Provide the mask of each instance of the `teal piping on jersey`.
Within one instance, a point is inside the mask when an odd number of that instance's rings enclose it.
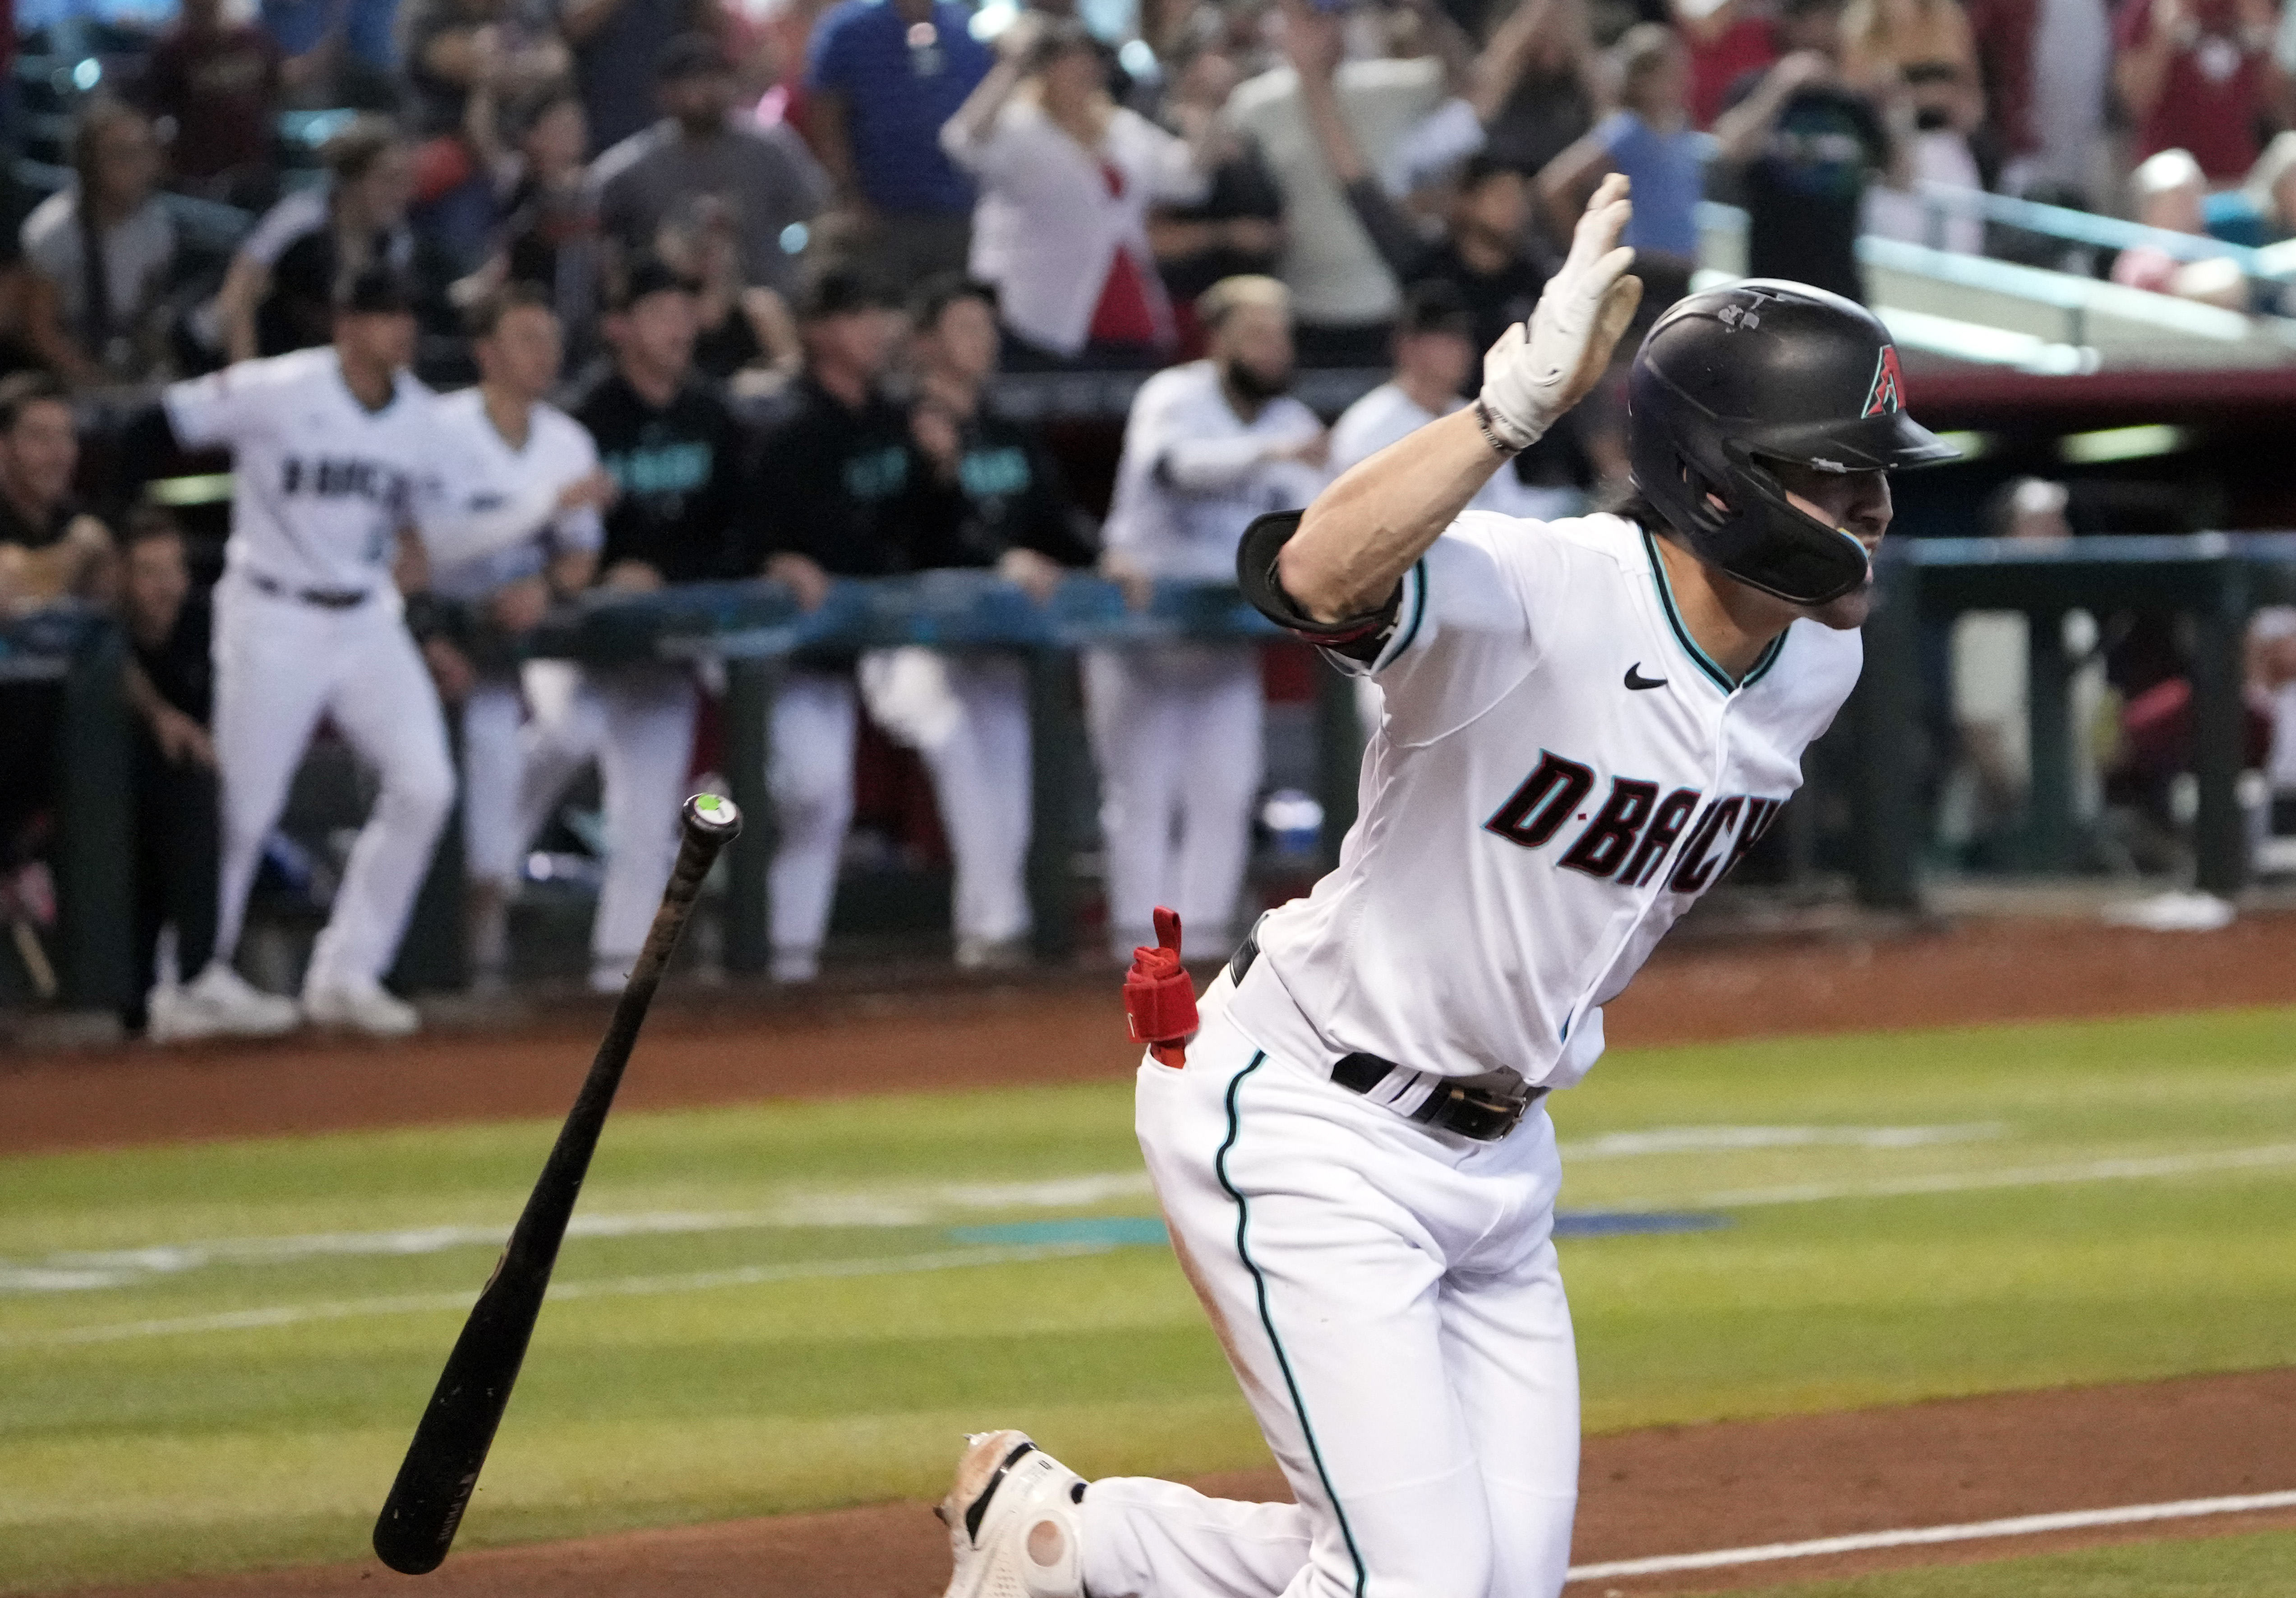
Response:
[[[1426,607],[1427,578],[1424,557],[1415,562],[1408,574],[1411,605],[1410,618],[1383,649],[1367,669],[1374,675],[1401,657],[1409,648],[1423,623]]]
[[[1706,676],[1726,694],[1752,684],[1769,669],[1782,651],[1785,635],[1784,632],[1772,641],[1742,681],[1735,681],[1697,644],[1679,615],[1663,561],[1652,535],[1647,528],[1639,528],[1665,619],[1681,647]]]
[[[1271,1315],[1267,1281],[1248,1250],[1247,1235],[1249,1216],[1247,1201],[1228,1176],[1227,1160],[1240,1132],[1239,1093],[1244,1079],[1257,1071],[1268,1057],[1263,1049],[1231,1080],[1226,1094],[1227,1130],[1214,1163],[1218,1184],[1237,1206],[1236,1248],[1240,1258],[1254,1282],[1259,1318],[1268,1336],[1321,1485],[1332,1508],[1356,1571],[1354,1598],[1365,1598],[1367,1570],[1338,1496],[1326,1471],[1293,1373]]]

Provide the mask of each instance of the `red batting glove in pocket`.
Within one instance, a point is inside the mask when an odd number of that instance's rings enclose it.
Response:
[[[1195,991],[1182,964],[1180,920],[1175,912],[1160,906],[1152,913],[1159,947],[1137,947],[1122,990],[1131,1038],[1147,1044],[1149,1053],[1161,1064],[1178,1069],[1185,1064],[1185,1047],[1199,1026]]]

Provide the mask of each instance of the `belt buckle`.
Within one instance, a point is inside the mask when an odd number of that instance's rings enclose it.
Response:
[[[1446,1082],[1437,1088],[1431,1099],[1433,1110],[1423,1119],[1476,1142],[1497,1142],[1511,1134],[1541,1094],[1527,1086],[1520,1096],[1502,1095],[1455,1082]]]

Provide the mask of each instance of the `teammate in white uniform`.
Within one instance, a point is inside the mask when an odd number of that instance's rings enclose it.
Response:
[[[1151,913],[1159,903],[1176,906],[1185,922],[1218,937],[1233,922],[1248,856],[1250,807],[1262,773],[1262,703],[1259,648],[1249,643],[1192,642],[1088,651],[1083,660],[1089,728],[1103,788],[1111,947],[1119,956],[1151,937]],[[1288,295],[1273,278],[1236,276],[1215,284],[1198,301],[1199,318],[1210,333],[1208,357],[1161,372],[1143,386],[1130,410],[1111,508],[1103,530],[1103,570],[1133,586],[1156,578],[1232,581],[1238,538],[1256,515],[1304,504],[1322,485],[1325,435],[1314,413],[1285,392],[1293,373]]]
[[[230,447],[236,482],[224,576],[214,593],[216,675],[213,733],[219,771],[223,834],[216,957],[184,993],[217,1032],[284,1031],[299,1019],[292,1003],[256,991],[231,969],[263,840],[277,820],[297,766],[323,715],[381,778],[381,791],[352,850],[302,987],[302,1016],[384,1036],[414,1029],[416,1012],[381,987],[455,790],[438,695],[404,619],[391,567],[401,531],[417,524],[447,533],[455,520],[437,500],[435,397],[405,371],[415,333],[406,286],[388,266],[369,267],[349,281],[338,299],[334,345],[240,365],[166,389],[163,403],[175,437],[188,447]]]
[[[1360,815],[1334,872],[1308,897],[1270,913],[1206,996],[1193,1042],[1160,1041],[1140,1068],[1138,1133],[1179,1257],[1214,1321],[1297,1504],[1246,1505],[1152,1479],[1080,1480],[1011,1430],[975,1438],[944,1509],[957,1560],[951,1598],[1016,1592],[1035,1598],[1552,1597],[1564,1583],[1578,1471],[1576,1354],[1551,1231],[1560,1171],[1543,1094],[1579,1080],[1601,1051],[1601,1013],[1668,926],[1758,839],[1799,783],[1800,753],[1828,725],[1857,676],[1871,553],[1890,520],[1886,470],[1951,455],[1904,413],[1896,356],[1879,322],[1848,300],[1782,283],[1748,283],[1685,299],[1652,328],[1632,376],[1635,500],[1620,513],[1544,525],[1464,509],[1492,472],[1554,423],[1599,377],[1639,295],[1627,271],[1625,179],[1606,179],[1533,316],[1492,348],[1478,406],[1430,425],[1344,476],[1299,520],[1269,518],[1248,534],[1239,575],[1256,603],[1382,681],[1387,713],[1364,765]],[[1177,960],[1144,951],[1142,974]]]
[[[524,708],[517,665],[503,646],[540,622],[553,599],[570,596],[589,586],[603,537],[598,509],[613,493],[587,430],[543,398],[559,381],[562,345],[560,324],[546,296],[538,289],[514,287],[480,299],[465,319],[481,382],[438,401],[442,449],[437,470],[447,505],[472,516],[493,514],[495,537],[480,540],[426,536],[432,594],[462,611],[452,635],[427,637],[424,649],[442,680],[459,687],[464,860],[471,961],[479,986],[494,986],[506,972],[506,910],[528,840],[521,813]]]

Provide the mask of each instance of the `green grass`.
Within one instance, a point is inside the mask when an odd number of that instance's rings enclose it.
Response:
[[[1722,1208],[1735,1220],[1726,1231],[1566,1242],[1590,1426],[1599,1430],[2296,1363],[2296,1011],[1619,1053],[1554,1108],[1566,1146],[1565,1208]],[[1200,1472],[1262,1463],[1258,1435],[1168,1252],[1152,1246],[1025,1258],[964,1233],[982,1225],[1152,1212],[1130,1134],[1129,1082],[1101,1086],[616,1117],[584,1197],[581,1218],[652,1217],[645,1230],[574,1238],[462,1539],[468,1545],[938,1493],[959,1431],[990,1422],[1030,1427],[1085,1472]],[[0,1591],[356,1555],[455,1332],[554,1131],[530,1122],[0,1161]],[[1834,1142],[1622,1151],[1620,1135],[1725,1126],[1831,1129]],[[2177,1174],[2099,1180],[2099,1162],[2166,1161]],[[1947,1128],[1941,1133],[1840,1142],[1844,1128]],[[2085,1179],[1973,1188],[2007,1171]],[[455,1232],[373,1252],[375,1233]],[[1967,1190],[1875,1194],[1919,1182]]]
[[[1837,1581],[1783,1586],[1740,1594],[1740,1598],[2282,1598],[2296,1591],[2296,1534],[2284,1532],[2209,1539],[2159,1541],[1969,1565],[1944,1565]],[[1579,1592],[1602,1591],[1591,1583]]]

